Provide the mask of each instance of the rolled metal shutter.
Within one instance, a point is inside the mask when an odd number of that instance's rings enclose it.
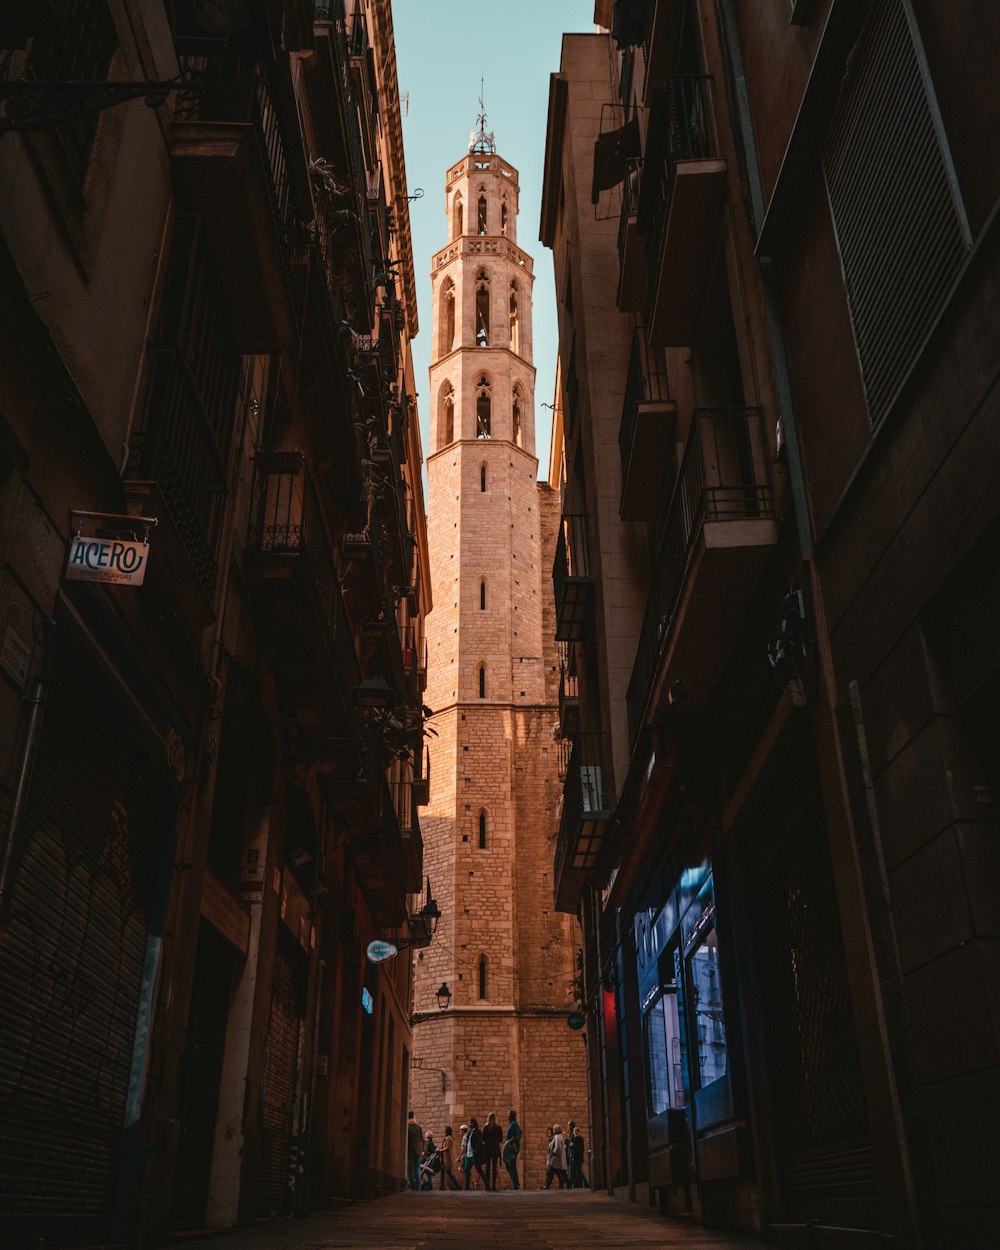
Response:
[[[299,1005],[298,974],[294,958],[280,946],[276,955],[263,1101],[260,1159],[257,1193],[258,1215],[262,1217],[286,1215],[291,1209],[293,1194],[292,1180],[296,1161],[293,1157],[293,1126],[300,1038],[301,1014]]]
[[[0,962],[0,1000],[4,1003],[0,1050],[0,1220],[13,1243],[79,1244],[108,1237],[154,875],[169,811],[163,784],[137,746],[133,728],[109,710],[107,693],[85,676],[86,662],[61,641],[36,757]]]

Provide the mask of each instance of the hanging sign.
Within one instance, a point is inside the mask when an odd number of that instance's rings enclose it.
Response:
[[[366,957],[371,963],[377,964],[393,958],[398,954],[397,947],[392,943],[381,939],[376,939],[369,943],[366,949]]]
[[[73,516],[77,531],[71,538],[65,575],[68,580],[81,580],[133,586],[143,585],[148,561],[149,545],[149,527],[156,524],[156,518],[135,517],[74,511]],[[101,522],[99,534],[87,536],[81,532],[86,518]],[[142,541],[136,540],[135,533],[137,525],[145,530]]]

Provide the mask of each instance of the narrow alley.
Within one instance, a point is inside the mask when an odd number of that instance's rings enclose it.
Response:
[[[336,1214],[324,1213],[305,1220],[288,1220],[261,1224],[233,1235],[199,1242],[201,1250],[406,1250],[456,1250],[465,1247],[481,1250],[585,1250],[717,1250],[749,1250],[760,1243],[727,1234],[662,1219],[655,1211],[590,1192],[545,1192],[404,1193],[376,1201],[351,1205]]]

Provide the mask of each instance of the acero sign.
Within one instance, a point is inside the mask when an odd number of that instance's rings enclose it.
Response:
[[[77,530],[70,542],[65,576],[70,580],[82,580],[133,586],[141,586],[144,580],[149,554],[149,527],[156,524],[156,518],[122,516],[75,511],[72,515]],[[86,519],[101,522],[98,535],[88,536],[82,533]],[[145,527],[144,539],[140,542],[135,537],[136,525]]]

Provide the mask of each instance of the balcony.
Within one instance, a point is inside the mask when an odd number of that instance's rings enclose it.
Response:
[[[218,571],[215,550],[227,489],[227,469],[197,382],[183,353],[176,347],[150,346],[147,398],[142,431],[133,436],[124,488],[130,509],[140,514],[155,515],[161,520],[157,534],[157,561],[185,608],[185,615],[202,627],[214,619],[214,599]]]
[[[409,779],[398,779],[390,782],[397,822],[402,840],[404,867],[404,884],[407,892],[412,893],[419,891],[422,881],[422,857],[423,849],[413,782]]]
[[[626,160],[618,236],[618,251],[620,264],[617,303],[621,312],[637,313],[642,309],[645,280],[645,239],[638,231],[639,195],[643,163],[641,159]]]
[[[560,658],[559,712],[561,736],[565,739],[574,737],[579,729],[579,683],[575,665],[575,656],[566,642],[558,642],[557,647]]]
[[[420,672],[419,648],[415,626],[406,624],[400,631],[401,656],[408,704],[419,709],[423,689]]]
[[[670,691],[684,678],[684,712],[694,711],[706,701],[718,683],[739,630],[746,602],[777,539],[760,410],[741,408],[695,409],[653,573],[633,670],[626,698],[633,746],[644,723],[655,723],[670,705]]]
[[[215,57],[181,57],[181,67],[197,85],[197,89],[179,92],[172,127],[171,158],[183,205],[201,215],[241,350],[254,354],[275,352],[295,341],[295,322],[291,292],[291,272],[302,239],[293,197],[292,159],[300,176],[296,184],[302,214],[312,215],[303,151],[286,149],[272,84],[256,63],[224,61]]]
[[[601,851],[613,817],[614,797],[607,761],[611,756],[605,735],[583,731],[575,739],[567,766],[561,819],[557,838],[554,868],[556,910],[575,913],[586,877],[597,869]]]
[[[709,278],[727,192],[727,166],[718,155],[711,127],[710,78],[699,76],[674,76],[656,97],[651,115],[640,204],[640,220],[649,226],[646,241],[646,318],[651,346],[688,346],[693,343],[703,295]]]
[[[666,369],[659,352],[649,350],[644,329],[638,326],[633,333],[619,436],[622,482],[620,514],[623,521],[649,521],[655,516],[668,464],[672,462],[676,420],[676,406],[669,398]]]
[[[430,792],[431,763],[429,749],[421,748],[415,755],[415,773],[413,781],[414,795],[414,801],[417,806],[425,806],[429,804]]]
[[[588,624],[596,584],[590,561],[587,514],[565,514],[561,520],[553,569],[553,583],[556,611],[556,639],[560,641],[578,641],[583,638]]]
[[[271,642],[282,693],[305,730],[341,732],[357,728],[353,694],[362,679],[353,634],[343,602],[334,563],[333,547],[308,459],[299,451],[274,451],[258,454],[255,467],[254,499],[247,550],[249,568],[256,581],[252,603]]]

